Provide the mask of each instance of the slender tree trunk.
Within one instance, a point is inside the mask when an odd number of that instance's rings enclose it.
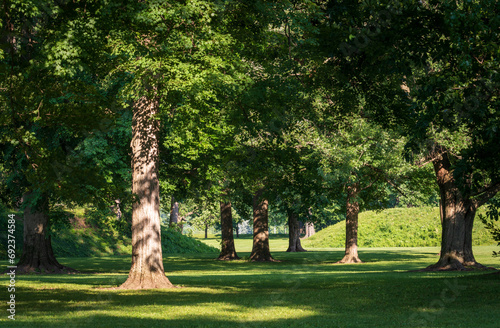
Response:
[[[236,233],[236,237],[239,238],[239,224],[236,224],[236,229],[235,227]]]
[[[480,267],[481,265],[475,261],[472,250],[472,227],[475,214],[477,207],[471,200],[464,198],[457,186],[451,170],[451,164],[446,153],[437,157],[433,162],[438,185],[440,191],[442,223],[442,236],[440,257],[437,263],[426,268],[425,270],[466,270],[468,266],[475,266]]]
[[[359,187],[356,183],[355,185],[348,187],[347,205],[346,218],[346,231],[345,252],[345,256],[337,263],[362,263],[358,255],[358,226],[359,204],[356,199],[358,193]]]
[[[27,273],[62,273],[75,272],[75,270],[61,265],[57,260],[54,255],[51,243],[51,239],[48,233],[48,197],[43,194],[36,207],[26,206],[24,210],[24,227],[23,248],[21,256],[17,265],[16,273],[20,274]],[[23,202],[29,202],[33,195],[30,191],[23,196]]]
[[[133,111],[133,136],[131,144],[132,150],[132,177],[133,181],[132,192],[138,197],[138,201],[133,204],[132,223],[132,263],[128,278],[119,288],[125,289],[136,289],[169,288],[174,287],[165,275],[162,256],[161,236],[158,167],[158,142],[159,122],[153,118],[157,114],[158,106],[157,101],[142,97],[135,105]]]
[[[239,259],[235,249],[233,234],[233,224],[231,206],[231,202],[220,202],[221,218],[221,224],[222,240],[221,251],[218,260],[230,260]]]
[[[171,207],[169,225],[171,227],[177,227],[177,225],[179,221],[179,204],[175,199],[173,195],[171,198]]]
[[[291,210],[287,210],[289,230],[289,246],[287,250],[287,252],[305,252],[306,250],[302,248],[301,243],[300,237],[299,222],[297,218],[297,214],[295,213]]]
[[[262,199],[263,189],[261,189],[253,196],[253,246],[250,258],[251,261],[275,261],[272,257],[270,252],[269,243],[268,209],[268,202],[266,199]]]

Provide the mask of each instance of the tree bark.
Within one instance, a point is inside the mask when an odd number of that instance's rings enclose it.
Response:
[[[442,236],[440,257],[437,263],[426,268],[425,270],[466,270],[469,266],[481,267],[483,266],[476,262],[472,250],[472,228],[477,206],[472,200],[464,197],[456,185],[448,155],[445,153],[438,156],[433,160],[433,164],[440,193],[440,199],[442,222]]]
[[[158,169],[158,142],[159,122],[153,118],[157,114],[158,106],[158,101],[143,96],[134,106],[132,126],[133,130],[133,136],[131,144],[132,150],[132,178],[133,182],[132,191],[137,197],[137,201],[133,204],[132,223],[132,263],[128,278],[119,288],[123,289],[136,289],[169,288],[174,287],[165,275],[162,256],[160,216]]]
[[[175,199],[173,195],[171,198],[171,209],[170,213],[169,226],[172,227],[177,227],[177,226],[179,219],[179,204]]]
[[[291,210],[287,210],[289,230],[289,246],[287,250],[287,252],[305,252],[306,250],[302,248],[300,239],[300,235],[299,222],[297,216],[298,215]]]
[[[239,258],[236,252],[235,247],[233,233],[233,224],[231,206],[231,202],[220,202],[221,220],[221,229],[222,237],[221,250],[218,260],[234,260]]]
[[[337,263],[362,263],[359,257],[358,252],[358,226],[359,204],[356,199],[357,195],[359,191],[359,186],[357,184],[348,187],[347,205],[346,216],[346,230],[345,253],[344,258]]]
[[[205,223],[204,236],[205,239],[209,238],[208,237],[208,225],[209,224]]]
[[[268,210],[268,202],[266,199],[262,199],[263,189],[261,189],[253,196],[253,248],[250,257],[250,261],[275,261],[270,253],[269,242]]]
[[[75,270],[60,264],[55,257],[52,248],[50,235],[48,233],[48,226],[49,220],[48,218],[49,204],[47,195],[43,195],[35,207],[25,206],[24,213],[23,250],[19,261],[15,270],[17,274],[32,273],[64,273],[75,272]],[[23,196],[23,202],[29,202],[34,195],[30,192]]]
[[[304,237],[304,238],[308,238],[315,234],[315,230],[314,223],[312,222],[306,222],[306,233]]]

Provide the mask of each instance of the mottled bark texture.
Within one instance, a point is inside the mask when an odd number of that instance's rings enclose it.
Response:
[[[137,201],[133,204],[132,223],[132,263],[128,278],[119,288],[123,289],[136,289],[169,288],[174,287],[165,275],[162,256],[159,202],[158,159],[158,142],[159,122],[154,119],[158,109],[158,101],[143,97],[134,104],[132,128],[133,134],[131,145],[132,151],[132,178],[133,182],[132,191],[137,197]]]
[[[48,230],[49,219],[48,215],[49,211],[49,203],[47,195],[43,195],[38,199],[37,204],[27,205],[24,210],[24,217],[23,248],[21,256],[16,269],[16,274],[33,273],[66,273],[75,272],[75,270],[60,264],[55,257],[52,249],[51,240]],[[32,201],[33,193],[29,192],[23,196],[23,202],[30,204]]]
[[[269,242],[268,212],[268,201],[262,198],[263,190],[262,188],[253,196],[253,246],[250,258],[251,261],[275,261],[270,253]]]
[[[289,229],[289,246],[287,250],[287,252],[305,252],[306,250],[302,248],[300,238],[300,231],[298,218],[296,213],[295,213],[291,210],[287,210],[288,221]]]
[[[232,209],[231,202],[220,202],[221,222],[221,230],[222,236],[221,251],[219,255],[218,260],[234,260],[239,258],[236,252],[234,243],[233,230]]]
[[[426,268],[426,270],[465,270],[469,267],[484,267],[475,260],[472,249],[472,231],[475,214],[479,204],[471,199],[464,197],[456,184],[448,155],[445,153],[439,155],[433,160],[433,164],[440,193],[440,207],[442,227],[442,236],[440,257],[437,263]]]
[[[359,190],[359,186],[356,184],[348,187],[347,190],[348,191],[346,207],[347,207],[346,214],[346,231],[345,250],[345,254],[342,260],[337,263],[361,263],[358,253],[358,226],[359,204],[356,198],[358,194]]]

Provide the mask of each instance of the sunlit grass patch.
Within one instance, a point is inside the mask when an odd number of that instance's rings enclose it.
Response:
[[[0,326],[11,327],[255,327],[455,327],[453,318],[461,317],[457,327],[498,327],[500,316],[498,312],[500,287],[500,276],[476,272],[409,272],[433,263],[437,260],[437,248],[380,248],[376,249],[359,249],[366,263],[354,265],[334,264],[342,255],[342,249],[337,249],[294,254],[276,251],[274,255],[283,262],[276,263],[253,263],[246,261],[224,262],[214,260],[214,254],[165,254],[164,263],[169,279],[181,288],[162,290],[137,290],[129,291],[109,289],[119,285],[126,280],[130,266],[130,256],[111,256],[100,258],[60,258],[62,263],[76,267],[84,273],[68,275],[35,275],[19,276],[16,287],[16,322],[6,322],[6,316],[0,319]],[[491,251],[496,247],[474,247],[477,260],[486,265],[500,267],[500,259],[491,257]],[[449,291],[450,286],[457,286],[456,295]]]

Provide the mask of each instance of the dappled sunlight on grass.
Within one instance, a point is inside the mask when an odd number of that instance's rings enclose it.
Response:
[[[476,314],[481,317],[481,327],[496,327],[500,317],[498,313],[500,286],[500,275],[489,275],[482,272],[409,272],[435,262],[437,258],[437,248],[383,249],[360,249],[360,256],[366,263],[352,265],[335,263],[343,255],[343,250],[315,251],[304,253],[274,252],[281,263],[253,263],[246,261],[227,262],[214,260],[213,254],[187,255],[167,254],[164,259],[167,275],[174,284],[183,288],[159,290],[111,290],[126,280],[130,266],[130,256],[117,256],[98,258],[69,258],[62,261],[83,270],[83,274],[43,275],[38,274],[18,276],[16,294],[18,316],[11,327],[231,327],[332,327],[372,327],[375,319],[378,327],[448,327],[453,322],[448,315],[460,317],[463,328],[475,326]],[[476,248],[477,260],[488,265],[500,267],[498,258],[491,257],[492,246]],[[446,289],[457,285],[461,294],[457,298]],[[447,297],[443,308],[436,307],[443,294]]]

